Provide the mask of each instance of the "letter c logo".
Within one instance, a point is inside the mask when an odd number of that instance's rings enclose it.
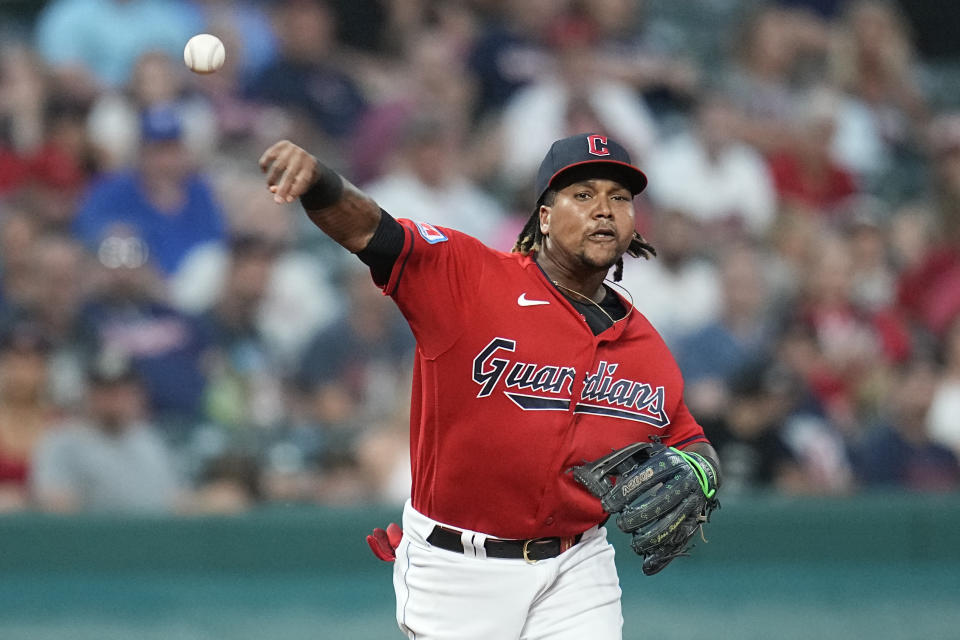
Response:
[[[598,156],[607,156],[611,154],[607,146],[608,142],[606,136],[596,135],[591,135],[587,137],[588,143],[588,150],[590,154]]]

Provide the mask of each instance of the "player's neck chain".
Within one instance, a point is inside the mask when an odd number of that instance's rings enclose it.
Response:
[[[571,294],[591,305],[601,312],[610,322],[611,327],[617,322],[627,317],[633,309],[633,302],[632,297],[629,292],[621,286],[617,287],[625,292],[630,300],[630,305],[622,318],[615,319],[598,303],[591,298],[573,289],[566,287],[555,280],[551,280],[554,285],[563,292]]]
[[[605,316],[609,319],[611,326],[616,322],[610,314],[599,304],[590,297],[583,294],[577,291],[560,284],[557,280],[552,280],[553,284],[564,292],[575,295],[577,298],[590,304],[601,312]]]

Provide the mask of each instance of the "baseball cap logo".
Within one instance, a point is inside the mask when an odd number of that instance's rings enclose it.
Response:
[[[606,156],[610,155],[610,152],[607,145],[608,145],[607,137],[599,135],[590,135],[587,137],[588,145],[588,150],[590,154],[598,156]]]

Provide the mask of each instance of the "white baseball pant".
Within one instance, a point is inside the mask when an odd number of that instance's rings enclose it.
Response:
[[[487,558],[483,544],[486,534],[467,530],[462,537],[464,552],[460,553],[432,546],[426,540],[437,522],[416,511],[408,500],[403,513],[403,538],[398,548],[393,574],[398,625],[411,640],[618,640],[622,637],[621,590],[614,560],[614,548],[607,542],[605,527],[593,527],[584,533],[581,541],[556,557],[529,563],[522,559]]]

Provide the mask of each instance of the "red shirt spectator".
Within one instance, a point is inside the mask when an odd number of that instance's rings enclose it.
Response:
[[[914,319],[938,335],[942,335],[949,326],[952,320],[960,315],[960,248],[953,246],[945,246],[932,251],[915,267],[902,274],[898,288],[898,302]]]
[[[803,162],[799,156],[784,152],[770,157],[769,164],[775,186],[782,205],[793,208],[829,211],[841,205],[845,199],[857,193],[857,186],[852,174],[831,161],[816,167]]]

